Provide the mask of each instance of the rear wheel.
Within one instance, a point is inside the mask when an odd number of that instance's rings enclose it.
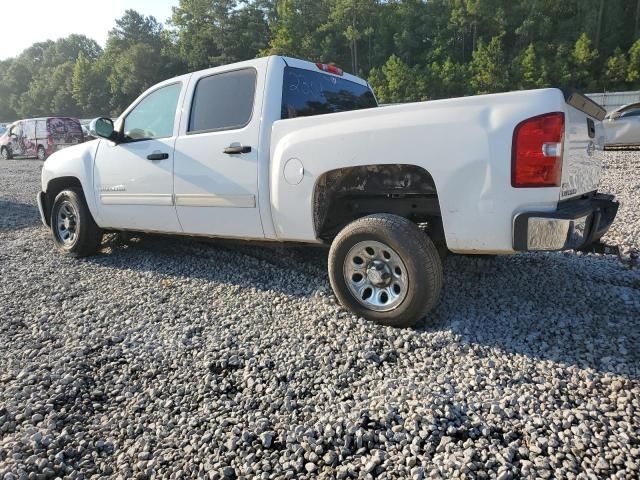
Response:
[[[0,158],[2,158],[4,160],[10,160],[12,157],[9,151],[6,147],[2,147],[1,149],[0,147]]]
[[[333,290],[342,304],[360,316],[384,325],[399,327],[413,326],[436,305],[442,286],[442,264],[438,251],[429,237],[413,223],[405,218],[389,214],[376,214],[359,219],[346,226],[333,241],[329,257],[329,273]]]
[[[38,159],[43,161],[46,160],[47,157],[46,152],[43,146],[38,146],[37,153],[37,157]]]
[[[72,256],[79,257],[87,256],[96,253],[100,245],[102,237],[102,232],[93,219],[84,199],[82,192],[76,189],[68,189],[59,193],[56,197],[52,208],[50,222],[55,244],[62,251]]]

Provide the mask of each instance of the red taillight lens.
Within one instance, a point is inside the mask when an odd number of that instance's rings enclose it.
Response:
[[[343,74],[343,70],[333,65],[326,64],[320,63],[316,63],[316,65],[320,70],[337,75],[342,76]]]
[[[512,186],[518,188],[547,187],[560,187],[562,162],[562,143],[564,135],[564,113],[556,112],[533,117],[522,122],[515,128],[513,139],[512,152]]]

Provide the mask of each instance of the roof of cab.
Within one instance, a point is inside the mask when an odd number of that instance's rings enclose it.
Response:
[[[330,75],[337,76],[346,80],[357,83],[362,85],[369,86],[368,82],[361,78],[351,74],[343,70],[343,75],[337,75],[327,72],[323,71],[319,69],[316,63],[309,61],[295,58],[291,57],[281,56],[277,56],[280,58],[289,66],[297,68],[302,68],[313,71],[318,71]],[[318,63],[324,63],[323,61]]]

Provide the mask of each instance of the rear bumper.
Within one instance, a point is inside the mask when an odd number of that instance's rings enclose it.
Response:
[[[619,205],[612,195],[596,193],[589,197],[559,203],[557,210],[552,212],[526,212],[516,215],[514,222],[513,242],[515,251],[553,251],[584,248],[599,240],[610,227],[616,215]]]

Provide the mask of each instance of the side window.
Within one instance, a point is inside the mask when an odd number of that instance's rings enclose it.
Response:
[[[36,122],[36,136],[39,138],[45,138],[47,135],[46,121],[44,120],[40,120]]]
[[[256,84],[256,71],[252,69],[245,69],[217,74],[202,78],[197,82],[192,103],[188,129],[190,133],[241,128],[248,124],[252,116]]]
[[[135,141],[159,138],[171,137],[173,135],[175,115],[179,96],[182,87],[182,83],[175,83],[158,89],[149,94],[134,107],[128,114],[124,121],[124,137],[125,141]]]
[[[27,121],[29,122],[25,122],[25,136],[30,139],[35,139],[35,121]]]

